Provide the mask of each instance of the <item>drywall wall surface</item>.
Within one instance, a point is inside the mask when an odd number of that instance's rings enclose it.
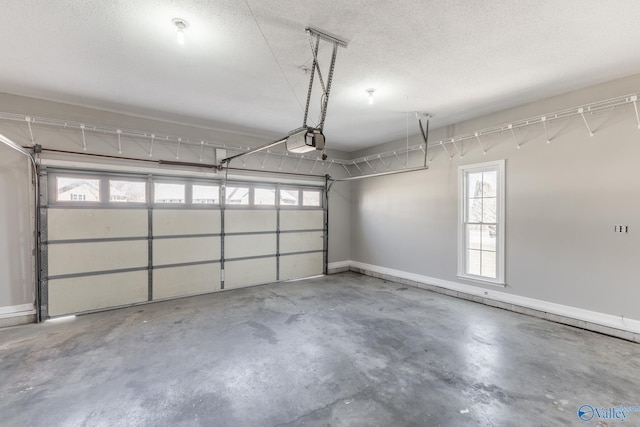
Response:
[[[351,233],[350,228],[352,223],[351,216],[351,183],[346,182],[332,184],[329,194],[329,237],[328,262],[331,263],[343,261],[347,261],[351,259]]]
[[[32,253],[33,241],[33,221],[30,183],[29,160],[23,155],[4,145],[0,145],[0,311],[24,311],[24,308],[9,309],[9,307],[23,306],[34,302],[33,267]]]
[[[430,150],[430,170],[361,180],[352,185],[352,260],[359,262],[490,289],[495,287],[457,278],[458,212],[458,166],[506,158],[506,292],[541,300],[632,319],[640,319],[640,289],[637,270],[640,242],[640,169],[636,166],[640,155],[640,133],[633,104],[627,105],[585,117],[594,134],[592,138],[581,116],[548,123],[549,145],[543,126],[536,125],[509,132],[503,132],[482,139],[488,154],[484,155],[477,141],[468,141],[459,146],[463,154],[451,158],[441,147]],[[635,92],[640,88],[640,78],[630,78],[567,95],[569,100],[557,97],[557,105],[565,108],[578,99],[594,101]],[[469,131],[519,118],[509,111],[502,117],[496,115],[458,126]],[[547,100],[520,108],[530,116],[553,110],[554,102]],[[629,233],[614,233],[614,225],[629,226]]]

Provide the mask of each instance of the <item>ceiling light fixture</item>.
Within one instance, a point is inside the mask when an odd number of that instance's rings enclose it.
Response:
[[[369,95],[368,102],[369,105],[373,105],[374,101],[374,95],[375,89],[371,88],[367,89],[367,91]]]
[[[177,29],[177,43],[180,45],[184,45],[185,41],[185,33],[184,31],[188,28],[188,24],[185,20],[178,18],[174,18],[172,21],[175,26]]]

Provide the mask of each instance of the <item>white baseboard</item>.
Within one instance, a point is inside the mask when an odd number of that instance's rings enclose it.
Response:
[[[35,309],[33,304],[23,304],[19,305],[0,307],[0,319],[20,316],[31,315],[36,313]]]
[[[640,335],[633,337],[627,334],[618,334],[613,331],[596,327],[599,325],[606,328],[610,328],[634,334],[640,334],[640,320],[626,318],[536,299],[512,294],[501,291],[483,288],[388,268],[354,261],[348,261],[350,268],[358,269],[367,272],[371,272],[391,277],[415,282],[419,284],[441,288],[452,292],[444,292],[451,295],[522,313],[523,311],[517,308],[530,309],[541,313],[527,313],[561,323],[565,323],[603,333],[609,334],[636,341]],[[577,322],[565,321],[571,318]]]
[[[351,267],[352,261],[343,261],[328,263],[328,270],[347,269]]]

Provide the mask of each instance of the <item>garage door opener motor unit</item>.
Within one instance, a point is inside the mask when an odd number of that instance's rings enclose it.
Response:
[[[286,140],[286,146],[288,151],[294,153],[304,153],[315,150],[324,150],[325,144],[325,138],[321,129],[317,128],[308,127],[288,136]]]
[[[323,131],[337,53],[339,47],[347,47],[347,42],[325,32],[312,28],[306,28],[310,41],[313,58],[313,64],[310,70],[310,77],[303,123],[301,127],[292,131],[285,137],[242,153],[222,159],[217,168],[222,169],[225,164],[238,157],[268,149],[285,142],[287,151],[297,154],[301,154],[316,150],[323,151],[322,159],[326,161],[325,146],[325,138]],[[316,73],[321,86],[321,103],[319,123],[316,127],[307,126],[307,122]],[[326,82],[320,68],[318,58],[318,52],[321,40],[332,45],[332,52]]]

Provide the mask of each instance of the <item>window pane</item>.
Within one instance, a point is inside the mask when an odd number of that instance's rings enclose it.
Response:
[[[294,206],[298,205],[299,194],[299,190],[294,190],[280,189],[280,204],[288,206]]]
[[[254,191],[254,205],[264,205],[271,206],[275,205],[275,196],[276,192],[275,188],[256,188]]]
[[[109,202],[121,202],[144,203],[146,202],[146,182],[136,181],[109,180]]]
[[[466,274],[480,275],[481,271],[480,267],[481,265],[481,252],[477,250],[467,250],[466,265]]]
[[[485,172],[481,175],[483,175],[483,197],[496,197],[497,183],[497,171],[492,171],[490,172]]]
[[[75,178],[67,177],[56,177],[57,191],[57,201],[69,201],[92,202],[100,202],[100,180],[98,179]]]
[[[185,203],[185,184],[154,183],[154,203]]]
[[[496,198],[484,198],[482,204],[482,222],[487,223],[495,223],[497,218],[496,211]]]
[[[481,251],[482,260],[481,271],[481,275],[488,278],[496,278],[496,252]]]
[[[249,188],[245,187],[234,187],[228,186],[226,189],[226,204],[233,205],[249,205]]]
[[[314,206],[318,207],[321,206],[320,199],[320,192],[318,191],[310,191],[304,190],[303,193],[303,206]]]
[[[483,173],[467,173],[467,198],[481,198],[483,195],[482,187],[483,189],[482,179]]]
[[[482,222],[483,212],[483,199],[479,198],[472,198],[468,199],[467,214],[467,222],[474,223],[478,223]]]
[[[477,250],[481,249],[482,241],[481,225],[467,225],[467,248],[470,249],[477,249]]]
[[[480,225],[482,231],[481,244],[481,249],[484,251],[496,251],[496,225]]]
[[[219,186],[203,185],[195,185],[195,183],[192,187],[192,204],[219,204]]]

